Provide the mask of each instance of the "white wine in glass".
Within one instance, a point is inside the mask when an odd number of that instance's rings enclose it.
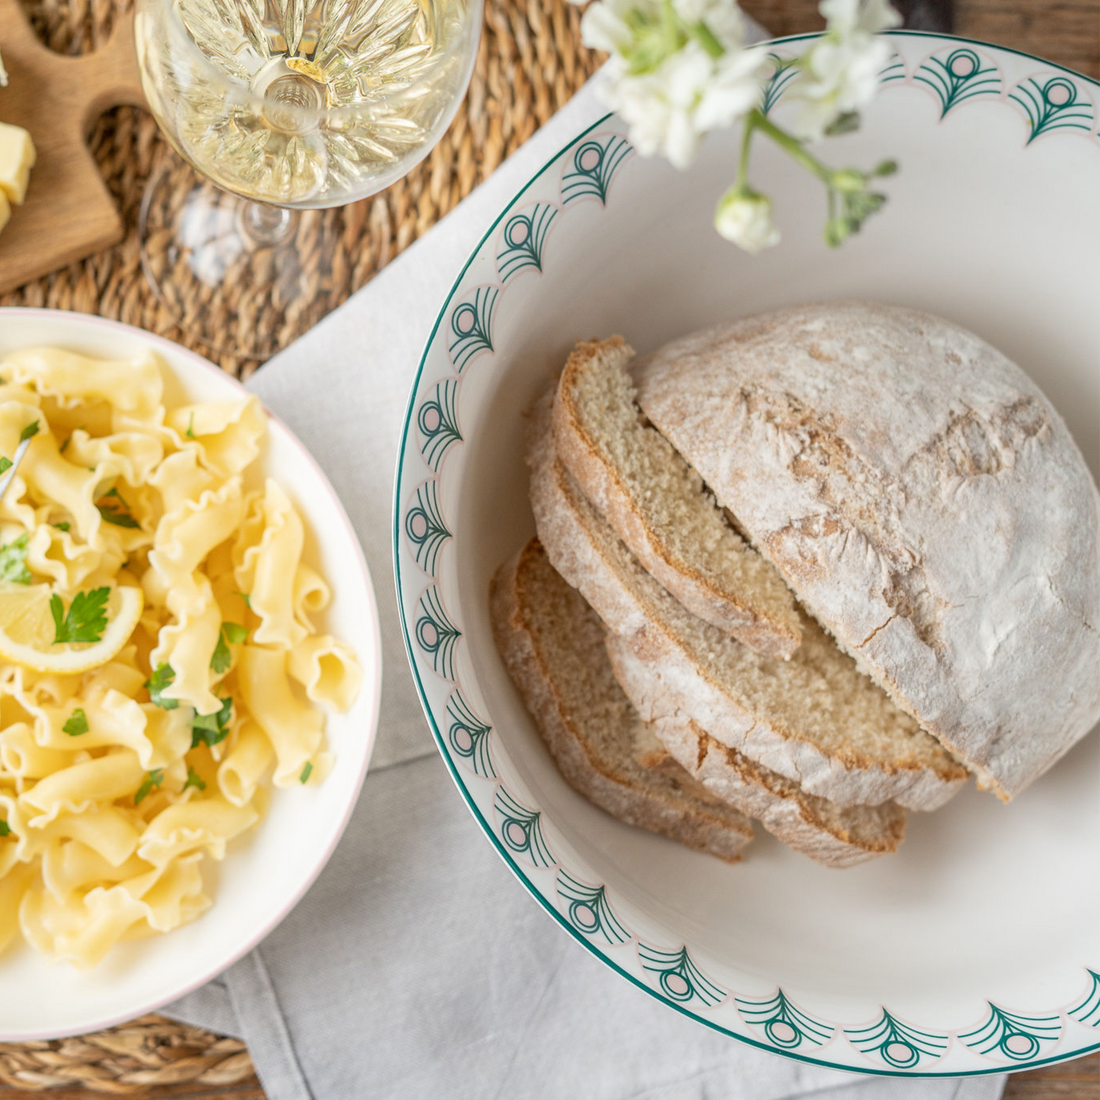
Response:
[[[235,202],[202,183],[180,187],[180,172],[165,172],[151,183],[143,204],[143,262],[159,293],[185,329],[212,346],[259,356],[274,350],[244,315],[236,318],[229,304],[239,296],[242,280],[252,286],[268,277],[277,279],[276,305],[293,305],[295,276],[306,272],[295,249],[299,223],[291,211],[342,205],[375,193],[408,173],[436,144],[455,113],[469,81],[480,28],[481,0],[137,0],[135,26],[140,73],[152,112],[176,152],[218,188],[247,202]],[[282,329],[277,344],[294,335]]]

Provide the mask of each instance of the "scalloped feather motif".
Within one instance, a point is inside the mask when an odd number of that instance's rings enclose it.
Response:
[[[796,1049],[804,1043],[816,1047],[828,1042],[835,1032],[836,1027],[819,1020],[802,1011],[788,999],[781,989],[777,989],[774,997],[757,1001],[736,997],[736,1005],[741,1015],[751,1026],[762,1028],[767,1039],[779,1047],[790,1050]]]
[[[470,765],[474,773],[485,778],[495,779],[497,775],[492,762],[489,748],[490,726],[479,719],[465,701],[457,689],[452,694],[447,704],[448,740],[453,751]]]
[[[512,853],[524,856],[537,867],[549,867],[557,863],[543,837],[540,812],[528,810],[519,803],[501,785],[496,793],[495,807],[501,818],[500,835],[505,845]]]
[[[914,1069],[924,1061],[934,1061],[944,1054],[949,1044],[949,1039],[947,1035],[919,1030],[900,1021],[884,1008],[878,1021],[865,1028],[846,1028],[845,1034],[854,1047],[870,1057],[880,1058],[886,1065],[896,1069]]]
[[[686,946],[675,952],[667,952],[639,943],[638,954],[644,969],[656,976],[661,991],[675,1002],[682,1003],[697,1001],[709,1008],[718,1005],[727,995],[726,991],[705,976],[692,961]]]
[[[607,899],[605,886],[589,887],[575,879],[562,869],[558,875],[557,891],[560,897],[568,903],[567,914],[570,921],[578,930],[589,936],[600,936],[607,944],[621,944],[629,941],[633,937],[622,925],[614,913]]]
[[[1038,1055],[1044,1043],[1056,1043],[1061,1033],[1062,1023],[1060,1016],[1029,1017],[1009,1012],[990,1002],[986,1002],[991,1012],[984,1024],[972,1031],[964,1033],[960,1032],[958,1037],[962,1042],[986,1056],[1002,1056],[1014,1061],[1027,1061]]]
[[[981,57],[976,50],[966,47],[960,47],[943,56],[932,55],[918,69],[912,80],[927,85],[937,96],[941,104],[941,119],[946,116],[953,107],[966,100],[979,96],[998,95],[1001,89],[1002,78],[995,64]]]

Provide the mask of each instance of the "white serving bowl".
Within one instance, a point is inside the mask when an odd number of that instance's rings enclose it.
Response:
[[[377,729],[381,674],[379,630],[373,587],[358,540],[329,481],[306,449],[278,419],[270,415],[267,443],[245,481],[250,488],[270,476],[283,486],[303,517],[306,531],[304,558],[332,585],[333,603],[318,619],[319,627],[352,645],[363,665],[364,683],[357,701],[346,715],[327,715],[326,736],[335,758],[331,774],[320,785],[273,791],[268,814],[252,832],[232,843],[222,864],[207,860],[204,875],[215,904],[197,921],[164,935],[119,944],[96,969],[86,972],[44,959],[20,941],[0,957],[0,1040],[34,1040],[83,1033],[112,1025],[157,1008],[208,981],[258,944],[292,910],[331,856],[356,803],[367,769]],[[50,310],[0,309],[0,354],[22,347],[48,344],[95,356],[122,358],[151,347],[166,366],[165,400],[170,404],[200,401],[239,401],[247,395],[240,383],[205,359],[166,340],[125,325],[83,315]]]
[[[936,814],[912,814],[901,852],[841,873],[820,867],[760,833],[741,865],[730,866],[614,821],[563,782],[492,645],[487,596],[491,575],[533,532],[523,457],[524,411],[561,365],[575,340],[621,333],[642,353],[697,327],[788,304],[858,296],[929,310],[976,331],[1028,370],[1061,411],[1096,474],[1100,435],[1100,203],[1099,85],[1041,60],[989,45],[933,35],[901,33],[860,131],[820,147],[829,162],[869,168],[888,156],[901,161],[886,210],[837,252],[823,245],[824,199],[820,185],[758,136],[752,163],[753,184],[773,197],[784,241],[753,259],[719,239],[710,224],[714,204],[734,176],[737,135],[713,136],[688,172],[633,155],[621,121],[608,116],[582,134],[539,172],[491,226],[445,301],[414,384],[398,467],[394,532],[398,590],[411,664],[439,748],[463,797],[498,852],[554,920],[610,967],[672,1007],[738,1039],[799,1059],[872,1074],[967,1075],[1030,1067],[1100,1048],[1100,818],[1097,738],[1093,734],[1009,807],[971,788]],[[806,37],[773,43],[776,59],[797,55]],[[779,120],[785,113],[781,76],[769,91]]]

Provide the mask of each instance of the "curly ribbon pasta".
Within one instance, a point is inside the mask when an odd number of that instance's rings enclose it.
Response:
[[[0,355],[0,456],[11,456],[26,428],[38,426],[0,507],[0,560],[8,559],[0,590],[0,630],[31,606],[45,607],[54,594],[68,607],[77,593],[101,586],[140,585],[146,601],[134,633],[112,659],[79,675],[52,675],[0,661],[0,953],[21,936],[38,951],[84,968],[94,966],[121,940],[165,932],[197,918],[212,903],[203,888],[202,862],[223,859],[234,838],[257,825],[268,802],[268,787],[322,782],[331,765],[320,708],[347,711],[359,691],[362,674],[353,650],[313,626],[331,600],[329,585],[303,557],[307,539],[301,518],[286,492],[271,479],[255,490],[248,470],[262,451],[267,421],[258,399],[165,407],[162,367],[154,352],[108,361],[43,346]]]

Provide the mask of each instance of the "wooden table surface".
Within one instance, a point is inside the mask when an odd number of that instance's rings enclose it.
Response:
[[[1044,57],[1100,79],[1100,0],[954,0],[954,31],[960,35],[1001,44]],[[1005,1095],[1006,1100],[1100,1100],[1100,1055],[1091,1055],[1072,1062],[1011,1076]],[[778,36],[818,29],[823,24],[817,13],[817,0],[742,0],[742,7]],[[162,1086],[127,1095],[151,1100],[266,1100],[260,1084],[254,1077],[233,1086],[216,1087],[187,1084]],[[88,1100],[96,1094],[82,1088],[59,1088],[43,1094],[53,1100]],[[25,1091],[0,1086],[0,1100],[10,1100],[27,1095]],[[354,1098],[323,1098],[317,1100],[354,1100]]]

